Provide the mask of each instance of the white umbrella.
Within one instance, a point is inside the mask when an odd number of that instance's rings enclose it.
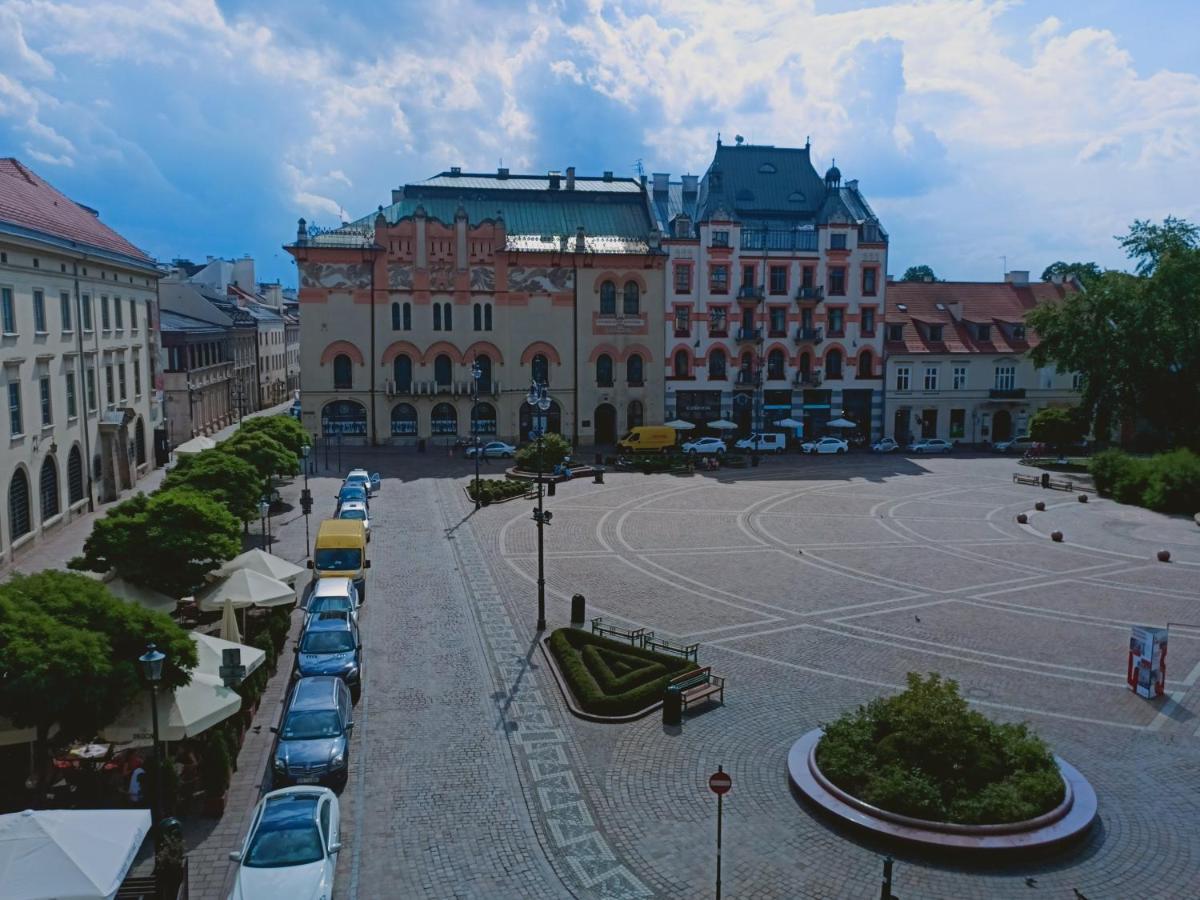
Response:
[[[189,455],[198,454],[206,450],[212,449],[216,447],[216,442],[209,438],[204,436],[197,436],[174,448],[175,455]]]
[[[241,696],[225,686],[220,677],[194,670],[188,685],[173,690],[163,689],[158,690],[159,740],[171,742],[196,736],[233,715],[241,708]],[[122,711],[114,721],[102,729],[101,735],[104,740],[116,743],[139,743],[153,741],[153,725],[149,691],[140,691],[134,701]]]
[[[696,427],[693,423],[678,419],[665,422],[665,426],[678,431],[688,431],[693,429]]]
[[[836,418],[825,423],[826,427],[842,429],[850,429],[859,427],[856,423],[844,418]]]
[[[253,548],[228,561],[214,572],[220,576],[228,576],[243,568],[257,572],[268,577],[294,586],[296,579],[307,570],[280,557],[266,552],[258,548]]]
[[[127,602],[134,603],[152,611],[169,614],[174,612],[177,606],[177,601],[169,596],[153,590],[129,582],[120,578],[115,578],[106,583],[105,587],[116,597]]]
[[[725,419],[719,419],[707,423],[708,427],[718,430],[733,430],[739,427],[736,423]]]
[[[217,611],[222,609],[226,601],[231,601],[235,608],[242,609],[249,606],[270,607],[286,605],[295,601],[297,592],[291,586],[250,569],[239,569],[198,594],[196,598],[200,609],[206,611]]]
[[[151,827],[151,814],[147,809],[124,810],[31,810],[0,816],[0,880],[6,900],[106,900],[116,895]]]
[[[198,632],[190,632],[189,636],[197,646],[198,663],[193,672],[220,677],[220,667],[223,663],[223,651],[227,649],[238,649],[240,653],[240,662],[246,669],[247,677],[262,665],[265,660],[265,654],[263,650]]]
[[[231,599],[227,596],[224,602],[220,630],[220,637],[223,641],[240,644],[241,636],[237,623],[236,612]]]

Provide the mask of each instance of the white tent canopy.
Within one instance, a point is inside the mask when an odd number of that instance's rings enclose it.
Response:
[[[258,548],[253,548],[228,561],[214,572],[220,576],[229,576],[239,570],[247,569],[294,586],[296,579],[307,570],[280,557],[266,552]]]
[[[737,424],[731,421],[724,419],[718,419],[707,423],[708,427],[718,430],[733,430],[739,427]]]
[[[189,636],[197,646],[198,665],[192,672],[220,678],[219,668],[222,664],[222,654],[225,649],[238,649],[241,653],[241,665],[245,666],[247,677],[261,666],[265,659],[265,652],[261,649],[229,641],[210,635],[190,631]]]
[[[175,455],[194,455],[216,447],[216,442],[209,438],[204,436],[197,436],[174,448]]]
[[[270,607],[286,605],[296,600],[296,591],[292,586],[251,569],[241,568],[197,594],[199,608],[205,611],[220,611],[228,599],[237,610],[249,606]]]
[[[149,610],[169,614],[176,609],[177,601],[169,596],[145,587],[139,586],[120,578],[114,578],[105,584],[106,588],[115,596],[122,600],[139,605]]]
[[[32,810],[0,816],[0,892],[6,900],[106,900],[116,895],[152,825],[149,810],[126,810]]]
[[[159,689],[158,696],[159,731],[161,740],[173,742],[196,736],[233,715],[241,708],[241,697],[233,690],[226,687],[220,677],[195,670],[188,685],[172,690]],[[119,714],[116,720],[102,729],[101,736],[104,740],[115,743],[149,743],[153,738],[153,725],[149,691],[141,691],[135,700]]]
[[[665,422],[666,427],[668,427],[678,431],[686,431],[694,429],[696,427],[693,423],[678,419]]]
[[[835,418],[825,423],[826,427],[842,429],[850,429],[858,427],[856,423],[845,418]]]

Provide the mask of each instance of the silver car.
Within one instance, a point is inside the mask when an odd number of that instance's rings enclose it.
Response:
[[[271,728],[278,736],[273,762],[273,781],[276,786],[295,784],[327,784],[339,789],[345,785],[348,775],[349,739],[353,728],[351,692],[342,678],[330,675],[299,678],[293,685],[281,726]]]

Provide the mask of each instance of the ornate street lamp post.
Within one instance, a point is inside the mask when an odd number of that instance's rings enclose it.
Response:
[[[534,381],[526,399],[531,408],[540,411],[541,415],[536,417],[531,437],[535,437],[537,444],[537,494],[538,504],[533,513],[533,520],[536,524],[538,536],[538,617],[536,629],[539,633],[546,629],[545,606],[544,547],[544,526],[548,524],[553,514],[543,511],[543,439],[545,428],[545,415],[550,408],[551,402],[546,385]]]
[[[311,558],[311,547],[309,519],[312,507],[312,501],[308,485],[310,445],[304,444],[301,451],[304,474],[304,487],[301,499],[301,506],[305,518],[306,530],[306,557]]]
[[[474,391],[471,415],[474,446],[475,467],[474,490],[474,506],[477,511],[481,506],[480,495],[480,444],[478,430],[478,403],[480,380],[483,373],[476,357],[472,364],[471,371],[474,387]]]
[[[265,495],[260,501],[259,506],[261,535],[264,548],[270,553],[270,549],[267,539],[267,517],[270,506],[268,498]]]
[[[162,772],[165,762],[161,754],[159,735],[159,721],[157,703],[158,685],[161,680],[165,654],[157,650],[155,643],[148,643],[146,651],[138,660],[142,667],[143,674],[151,689],[151,698],[155,780],[155,792],[152,812],[154,829],[156,834],[161,819],[163,792]]]

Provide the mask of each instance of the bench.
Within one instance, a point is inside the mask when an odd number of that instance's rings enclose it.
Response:
[[[1076,489],[1074,484],[1071,480],[1057,479],[1051,479],[1045,482],[1045,486],[1051,489],[1072,492]]]
[[[1040,476],[1031,474],[1013,473],[1013,483],[1035,486],[1039,486],[1041,482]]]
[[[699,702],[716,695],[719,703],[723,704],[723,695],[725,683],[725,677],[712,674],[711,667],[703,667],[682,674],[671,679],[669,688],[679,690],[682,707],[686,710],[689,704]]]
[[[594,635],[618,638],[628,641],[632,647],[638,645],[642,642],[645,631],[644,628],[625,629],[618,626],[605,625],[601,617],[591,619],[591,630]]]
[[[661,650],[698,662],[698,644],[685,645],[656,637],[652,630],[643,634],[642,643],[643,648],[655,651]]]

